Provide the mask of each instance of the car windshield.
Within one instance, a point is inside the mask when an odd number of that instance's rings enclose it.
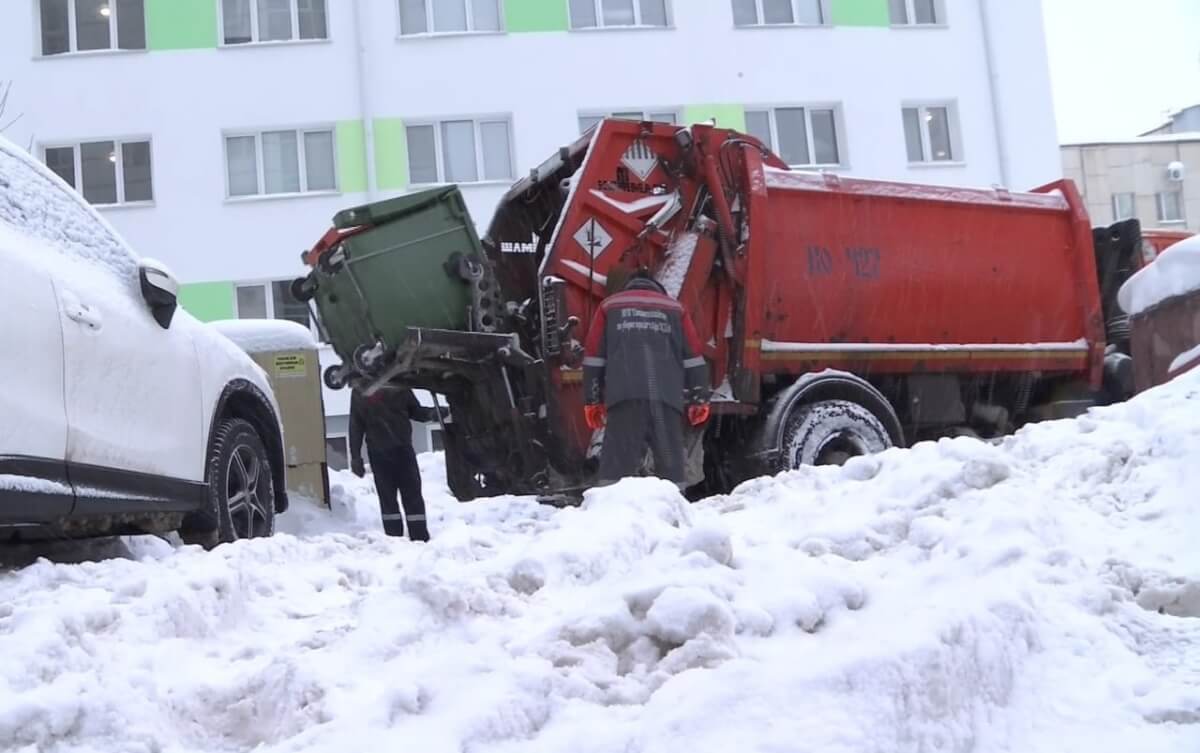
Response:
[[[137,261],[131,251],[85,203],[21,150],[0,138],[0,221],[19,232],[43,242],[72,258],[85,261],[107,270],[122,281],[132,283],[137,277]]]

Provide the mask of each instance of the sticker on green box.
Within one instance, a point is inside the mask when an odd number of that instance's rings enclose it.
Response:
[[[307,355],[298,353],[296,354],[286,354],[274,356],[274,373],[277,378],[304,378],[307,374]]]

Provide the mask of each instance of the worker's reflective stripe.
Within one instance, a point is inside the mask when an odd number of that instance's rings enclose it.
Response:
[[[391,514],[382,514],[382,520],[387,521],[403,520],[405,516],[401,513],[395,513]]]
[[[597,357],[586,357],[583,362],[584,367],[604,367],[606,364],[606,359]]]
[[[705,365],[705,359],[702,357],[693,357],[695,358],[686,359],[683,363],[684,369],[689,369],[701,367]]]
[[[422,514],[415,514],[407,516],[410,522],[424,522],[426,519],[426,515]]]

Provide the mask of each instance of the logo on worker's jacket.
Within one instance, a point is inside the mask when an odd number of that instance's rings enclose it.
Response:
[[[623,155],[621,163],[642,181],[646,181],[653,172],[658,163],[658,156],[643,139],[639,138],[633,142]]]
[[[586,252],[594,258],[599,257],[614,239],[594,217],[585,222],[581,228],[575,233],[574,238]]]

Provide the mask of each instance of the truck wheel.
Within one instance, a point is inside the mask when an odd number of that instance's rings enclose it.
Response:
[[[855,403],[841,400],[830,400],[799,406],[787,420],[781,445],[780,470],[793,470],[805,465],[841,465],[853,457],[878,453],[890,448],[893,444],[882,422],[869,410]]]
[[[220,544],[244,539],[266,537],[273,534],[275,521],[275,496],[269,456],[262,441],[251,424],[241,419],[226,419],[218,424],[213,440],[208,469],[208,508],[196,514],[181,534],[186,543],[200,545],[210,549]]]

